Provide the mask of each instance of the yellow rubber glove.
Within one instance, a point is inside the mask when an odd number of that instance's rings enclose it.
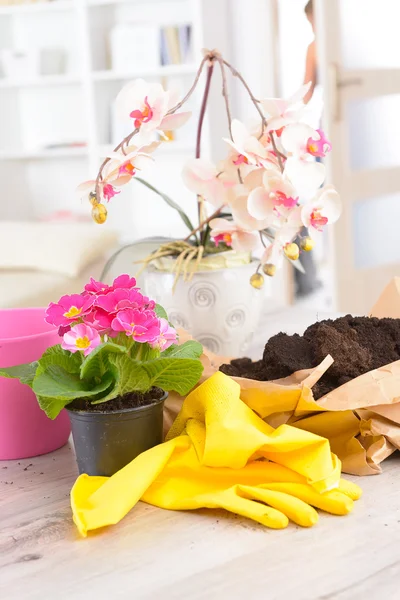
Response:
[[[205,433],[199,440],[193,431],[190,435],[202,464],[214,467],[224,466],[234,468],[241,468],[251,459],[263,457],[288,467],[306,477],[308,483],[321,492],[337,487],[340,476],[341,465],[336,455],[331,453],[329,443],[326,439],[316,435],[287,425],[282,425],[276,429],[267,424],[240,399],[240,384],[218,371],[200,386],[189,394],[166,438],[168,440],[185,432],[189,434],[189,427],[194,423],[201,423],[205,428]]]
[[[140,499],[160,507],[179,510],[203,507],[220,507],[253,519],[267,526],[277,528],[286,527],[289,518],[304,527],[316,523],[317,514],[310,504],[336,514],[346,514],[352,507],[351,495],[355,498],[361,494],[359,488],[350,484],[342,491],[343,484],[339,485],[338,463],[332,459],[327,441],[312,434],[286,426],[273,430],[239,400],[239,385],[219,372],[189,395],[170,435],[184,433],[142,454],[111,478],[80,476],[70,494],[75,523],[81,533],[118,522]],[[340,485],[338,490],[320,494],[320,488]],[[277,456],[276,464],[254,458]],[[293,465],[294,469],[287,468],[286,463]]]
[[[145,502],[165,509],[176,510],[191,510],[201,508],[223,508],[231,512],[251,519],[271,528],[280,529],[286,527],[289,520],[306,527],[314,525],[318,520],[318,515],[313,506],[336,515],[345,515],[353,509],[353,500],[362,494],[358,486],[341,480],[338,489],[321,494],[315,491],[302,476],[281,465],[266,461],[251,461],[244,468],[234,469],[223,467],[207,467],[200,464],[195,448],[189,436],[183,435],[144,453],[111,478],[81,475],[72,489],[71,498],[75,522],[81,534],[85,536],[87,531],[119,522],[141,498]],[[156,472],[160,472],[146,490],[147,482],[153,478]]]

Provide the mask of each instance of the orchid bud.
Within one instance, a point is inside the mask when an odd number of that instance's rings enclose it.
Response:
[[[285,255],[291,260],[296,261],[299,257],[299,248],[297,244],[295,243],[288,243],[284,248]]]
[[[310,237],[308,236],[303,238],[302,238],[300,242],[300,246],[302,250],[308,252],[312,250],[314,248],[315,244],[314,240]]]
[[[255,273],[251,276],[250,280],[250,284],[256,289],[260,289],[263,287],[264,283],[264,277],[259,273]]]
[[[276,265],[269,263],[263,265],[263,271],[267,276],[272,277],[276,274],[276,269],[277,271]]]
[[[107,219],[107,210],[106,208],[103,204],[99,203],[94,206],[93,207],[91,214],[94,221],[99,224],[104,224]]]

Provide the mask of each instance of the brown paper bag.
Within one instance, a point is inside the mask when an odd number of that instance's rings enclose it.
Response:
[[[273,427],[286,423],[309,431],[330,439],[332,451],[341,459],[344,473],[360,475],[377,474],[381,472],[380,463],[397,449],[400,449],[400,360],[360,376],[315,401],[311,389],[334,361],[329,355],[316,368],[297,372],[289,377],[273,382],[265,382],[242,378],[234,378],[241,386],[241,399]],[[386,288],[371,312],[371,316],[400,318],[400,278],[396,277]],[[165,404],[164,415],[165,432],[169,428],[182,406],[183,398],[171,393]],[[205,350],[201,358],[204,366],[204,372],[200,383],[217,370],[221,364],[229,362],[230,358],[217,356]],[[191,337],[181,330],[180,337],[182,342]]]

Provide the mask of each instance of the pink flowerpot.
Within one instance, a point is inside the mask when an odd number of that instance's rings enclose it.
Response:
[[[67,442],[70,432],[70,425],[68,415],[65,410],[53,421],[48,418],[38,405],[35,395],[28,386],[22,384],[17,380],[0,377],[0,460],[27,458],[47,453],[59,448]],[[0,367],[8,367],[22,364],[38,360],[47,348],[59,343],[57,329],[45,323],[44,318],[45,309],[41,308],[11,309],[0,310]]]

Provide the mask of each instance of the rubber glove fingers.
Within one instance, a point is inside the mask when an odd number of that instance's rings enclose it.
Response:
[[[302,500],[293,495],[271,489],[266,486],[255,487],[239,485],[236,487],[238,495],[243,497],[261,502],[283,513],[288,519],[301,526],[306,527],[310,527],[316,524],[319,518],[318,514],[314,508]]]
[[[362,494],[362,490],[359,486],[354,483],[344,479],[340,479],[339,483],[338,490],[349,497],[353,500],[358,500]]]
[[[343,516],[351,512],[354,504],[352,499],[345,494],[337,490],[333,490],[323,493],[318,493],[309,485],[294,483],[273,483],[260,486],[261,488],[283,492],[294,496],[308,504],[331,514]]]
[[[215,494],[205,495],[198,499],[202,506],[210,508],[222,508],[230,512],[250,519],[272,529],[282,529],[288,526],[289,519],[283,512],[265,504],[252,500],[250,493],[246,493],[245,486],[234,486],[231,488]]]

